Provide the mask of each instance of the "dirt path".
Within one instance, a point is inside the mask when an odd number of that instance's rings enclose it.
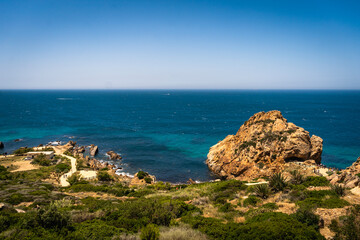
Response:
[[[63,174],[60,178],[60,185],[64,187],[70,186],[70,183],[66,180],[77,171],[76,164],[76,158],[69,156],[68,156],[64,154],[59,154],[60,156],[65,157],[69,159],[70,159],[71,163],[71,170],[67,173]]]
[[[262,182],[249,183],[245,183],[245,185],[250,186],[264,184],[268,184],[268,182],[266,181],[264,181]]]

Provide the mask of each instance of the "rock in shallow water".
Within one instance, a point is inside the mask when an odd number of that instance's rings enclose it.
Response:
[[[291,161],[304,161],[312,158],[317,163],[321,162],[322,147],[323,141],[320,137],[314,135],[310,138],[310,133],[292,123],[288,123],[282,115],[280,111],[270,111],[268,112],[261,112],[254,115],[241,126],[236,135],[230,135],[212,147],[210,149],[206,162],[209,168],[218,175],[224,178],[235,178],[245,180],[264,176],[268,176],[274,172],[280,171],[285,163]]]

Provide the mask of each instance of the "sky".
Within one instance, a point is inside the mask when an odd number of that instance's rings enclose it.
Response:
[[[360,1],[317,0],[285,1],[280,0],[272,1],[259,0],[239,1],[171,0],[165,1],[149,0],[145,1],[129,0],[106,1],[50,0],[0,0],[0,89],[360,89]]]

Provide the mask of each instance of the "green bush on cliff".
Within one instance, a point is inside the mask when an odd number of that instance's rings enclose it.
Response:
[[[149,175],[148,173],[143,171],[139,171],[137,174],[137,176],[139,179],[143,179]]]
[[[113,179],[107,171],[98,171],[97,176],[99,181],[112,181]]]
[[[22,147],[18,149],[13,152],[15,155],[20,155],[24,154],[28,152],[34,151],[33,148]]]

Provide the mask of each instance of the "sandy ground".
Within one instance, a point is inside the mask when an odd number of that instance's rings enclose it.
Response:
[[[80,171],[79,171],[82,178],[86,179],[88,180],[93,179],[97,177],[97,172],[93,170],[82,170]]]
[[[36,169],[40,168],[38,166],[31,164],[31,161],[27,161],[29,160],[25,161],[17,161],[12,163],[16,168],[17,166],[17,169],[10,171],[12,172],[27,171]]]
[[[37,169],[40,167],[32,164],[31,165],[31,161],[27,160],[23,160],[24,158],[25,157],[21,156],[8,155],[6,158],[2,156],[0,159],[0,164],[6,167],[9,167],[9,170],[12,172],[26,171],[30,170]]]

